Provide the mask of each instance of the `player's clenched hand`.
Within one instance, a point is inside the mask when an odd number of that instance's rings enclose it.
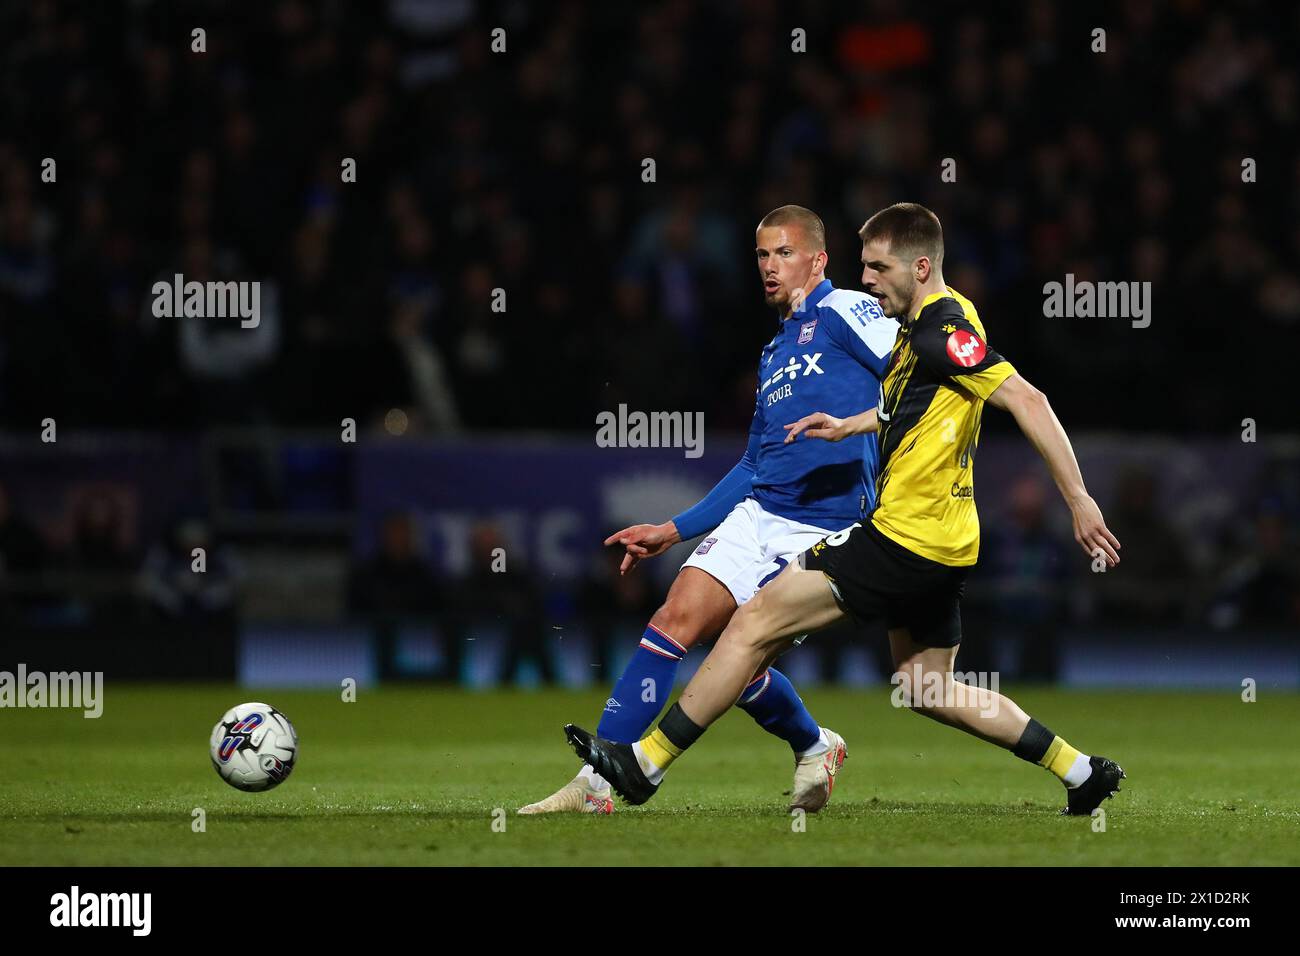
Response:
[[[1095,557],[1099,550],[1103,553],[1109,566],[1116,566],[1120,560],[1117,552],[1121,546],[1118,540],[1105,525],[1103,517],[1098,506],[1090,496],[1085,495],[1070,504],[1072,514],[1075,539],[1090,557]]]
[[[819,438],[834,442],[839,441],[848,436],[849,432],[845,420],[820,412],[816,412],[784,426],[787,431],[785,443],[793,441],[801,433],[806,433],[808,437]]]
[[[620,543],[626,550],[620,569],[620,575],[632,569],[641,559],[656,556],[681,540],[674,522],[670,521],[659,525],[643,524],[633,525],[611,535],[603,542],[607,546]]]

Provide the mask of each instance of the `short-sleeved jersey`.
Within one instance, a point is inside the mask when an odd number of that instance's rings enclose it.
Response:
[[[1016,369],[987,345],[984,329],[972,303],[950,288],[926,297],[915,317],[901,325],[882,386],[878,410],[880,421],[880,469],[877,481],[877,504],[871,520],[883,534],[922,557],[950,566],[974,565],[979,555],[979,524],[974,498],[973,461],[978,439],[984,402]]]
[[[750,439],[756,448],[752,495],[769,513],[820,527],[839,529],[862,519],[873,510],[878,457],[874,435],[856,436],[837,443],[801,440],[787,444],[785,425],[817,411],[846,417],[874,406],[899,324],[885,316],[877,300],[861,292],[834,288],[826,279],[809,293],[764,349],[760,359],[755,414]]]

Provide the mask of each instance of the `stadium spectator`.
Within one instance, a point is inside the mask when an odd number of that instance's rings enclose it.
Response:
[[[164,539],[149,548],[139,574],[140,592],[154,613],[161,618],[214,627],[230,626],[235,618],[238,585],[242,575],[242,569],[231,550],[215,541],[205,520],[189,517],[178,522]],[[202,549],[202,555],[196,554],[196,549]]]
[[[381,527],[379,545],[373,557],[354,566],[350,574],[348,589],[348,610],[354,615],[385,620],[404,618],[426,618],[443,609],[443,600],[436,579],[419,551],[416,530],[412,517],[405,513],[392,513],[385,518]]]
[[[445,598],[421,550],[415,521],[409,513],[395,512],[386,515],[381,525],[378,546],[372,558],[353,565],[349,575],[347,591],[348,613],[370,624],[373,628],[381,679],[391,679],[398,676],[396,657],[398,632],[405,624],[427,625],[447,610]],[[444,676],[455,678],[459,671],[459,647],[455,635],[443,633]]]
[[[57,589],[72,599],[69,607],[77,614],[84,614],[99,622],[126,621],[135,615],[137,608],[130,586],[137,569],[138,559],[132,548],[133,527],[127,516],[127,504],[122,495],[106,488],[91,488],[77,498],[72,508],[70,536],[65,547],[57,556],[64,575]]]
[[[578,588],[576,610],[583,625],[590,629],[596,654],[597,673],[591,675],[594,680],[611,679],[618,675],[608,673],[607,669],[618,630],[637,633],[658,608],[661,599],[655,587],[654,577],[646,573],[619,574],[624,552],[614,548],[603,548],[592,560],[590,570]]]
[[[1255,516],[1251,532],[1221,574],[1217,587],[1218,598],[1214,611],[1216,623],[1221,625],[1295,629],[1300,626],[1300,562],[1282,513],[1275,503],[1269,501]]]
[[[37,583],[33,580],[46,567],[48,550],[44,541],[33,525],[14,511],[9,493],[4,484],[0,482],[0,617],[19,612],[31,603],[27,591]]]
[[[426,308],[419,300],[404,299],[395,306],[390,325],[390,335],[369,367],[380,388],[376,395],[382,408],[405,407],[411,410],[413,420],[422,432],[435,434],[450,434],[459,430],[459,418],[444,361],[425,333],[424,328],[428,325]]]
[[[504,628],[508,635],[508,645],[499,678],[507,682],[513,680],[522,661],[529,660],[537,667],[545,684],[554,682],[555,672],[547,647],[542,601],[537,582],[518,554],[508,550],[506,541],[500,529],[492,523],[481,523],[472,530],[470,542],[470,571],[452,583],[452,589],[463,632],[484,625]]]
[[[1116,535],[1125,543],[1122,564],[1117,568],[1090,575],[1087,586],[1096,600],[1096,615],[1107,624],[1179,624],[1191,613],[1186,595],[1192,572],[1187,545],[1162,513],[1157,500],[1157,484],[1154,475],[1145,469],[1134,468],[1121,475],[1114,498],[1108,510]]]
[[[988,584],[990,620],[997,622],[998,636],[1009,638],[1018,645],[1020,658],[1016,675],[1021,679],[1052,681],[1058,674],[1058,631],[1066,619],[1065,575],[1073,554],[1067,551],[1063,540],[1048,527],[1046,510],[1049,500],[1046,488],[1037,477],[1019,477],[1008,491],[1008,511],[1005,519],[984,525],[977,577]],[[970,637],[985,645],[991,635],[974,625]],[[978,594],[986,586],[972,587],[970,592]]]
[[[135,571],[136,559],[127,540],[128,530],[121,500],[115,495],[104,490],[93,490],[80,498],[74,508],[72,519],[72,535],[66,555],[67,562],[74,571],[90,573],[125,573]]]

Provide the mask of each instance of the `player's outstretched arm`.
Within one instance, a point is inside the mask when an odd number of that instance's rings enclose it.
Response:
[[[1045,395],[1017,373],[1008,377],[987,399],[988,404],[1010,412],[1023,432],[1047,463],[1054,479],[1072,515],[1075,539],[1089,556],[1094,556],[1099,548],[1110,566],[1119,563],[1120,543],[1107,527],[1097,504],[1087,493],[1077,461],[1067,435],[1053,411]]]
[[[632,569],[641,559],[656,556],[682,540],[674,521],[670,520],[660,525],[640,524],[627,527],[609,536],[604,542],[607,547],[616,543],[624,546],[625,554],[620,569],[620,575]]]
[[[787,433],[784,442],[788,443],[796,439],[803,432],[809,437],[836,442],[853,435],[879,431],[879,420],[876,407],[858,414],[841,419],[821,412],[813,413],[785,426]]]

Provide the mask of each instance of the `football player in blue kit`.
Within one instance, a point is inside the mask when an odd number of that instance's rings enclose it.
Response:
[[[621,574],[679,542],[709,532],[681,568],[662,606],[652,616],[635,652],[608,699],[598,727],[599,737],[628,744],[641,739],[671,693],[678,663],[692,646],[717,639],[735,611],[798,555],[829,534],[861,520],[874,509],[878,451],[875,435],[862,435],[840,442],[786,442],[785,424],[819,411],[847,417],[875,405],[898,328],[871,296],[833,287],[826,274],[825,228],[819,216],[802,206],[786,205],[766,215],[756,230],[756,259],[766,303],[778,310],[778,331],[760,354],[754,415],[744,456],[700,502],[663,524],[639,524],[620,530],[604,542],[625,548]],[[768,732],[788,742],[794,752],[795,772],[790,807],[816,813],[828,802],[836,774],[848,753],[843,738],[815,722],[788,679],[772,666],[759,667],[737,704]],[[576,777],[553,795],[518,810],[522,814],[561,812],[612,812],[611,786],[586,764]]]

